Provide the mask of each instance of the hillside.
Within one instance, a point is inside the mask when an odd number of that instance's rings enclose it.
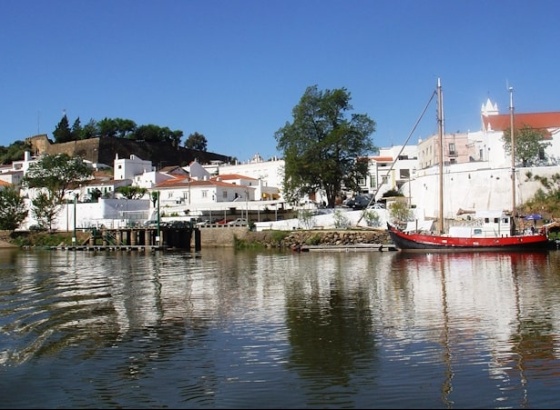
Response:
[[[112,167],[115,158],[130,158],[131,154],[143,160],[148,160],[159,169],[166,166],[176,165],[184,166],[197,159],[200,163],[205,164],[215,160],[228,162],[232,159],[227,156],[210,152],[199,151],[180,147],[176,148],[170,145],[157,142],[136,141],[112,137],[101,137],[84,140],[55,144],[46,135],[42,134],[27,138],[26,142],[31,143],[33,155],[47,154],[54,155],[60,153],[65,153],[71,156],[79,156],[86,160],[96,163],[106,164]]]

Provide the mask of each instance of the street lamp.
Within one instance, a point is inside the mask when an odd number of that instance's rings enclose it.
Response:
[[[76,220],[77,222],[76,214],[77,196],[76,192],[75,194],[74,192],[74,211],[73,218],[74,216],[73,231],[72,244],[75,245],[76,243]]]
[[[246,206],[246,212],[247,226],[249,223],[248,204],[248,200],[249,192],[248,188],[245,188]]]
[[[156,239],[157,245],[161,245],[160,240],[160,191],[156,191],[157,197],[157,235]]]

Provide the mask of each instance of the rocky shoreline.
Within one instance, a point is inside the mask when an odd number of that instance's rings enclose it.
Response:
[[[242,240],[247,243],[255,242],[260,244],[267,248],[296,249],[305,246],[313,246],[317,245],[326,246],[348,246],[364,244],[374,244],[383,245],[392,243],[387,230],[381,229],[375,230],[301,230],[291,231],[281,238],[277,231],[251,232]]]

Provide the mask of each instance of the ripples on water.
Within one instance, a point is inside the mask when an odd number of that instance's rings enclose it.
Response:
[[[560,405],[559,380],[560,253],[515,253],[409,254],[394,252],[358,252],[308,253],[252,252],[223,249],[189,253],[81,252],[0,250],[0,408],[343,408],[556,408]]]

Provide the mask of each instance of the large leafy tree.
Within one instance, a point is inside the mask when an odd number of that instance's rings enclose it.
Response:
[[[137,127],[136,123],[132,120],[117,118],[113,121],[115,126],[117,135],[120,138],[132,138]]]
[[[14,231],[24,221],[28,214],[28,210],[26,209],[23,197],[20,195],[19,190],[12,185],[10,185],[1,190],[0,191],[0,229]]]
[[[187,148],[201,151],[206,151],[207,149],[207,140],[205,136],[204,135],[197,132],[193,132],[195,133],[190,134],[183,145]]]
[[[85,163],[80,157],[71,157],[67,154],[59,154],[55,155],[45,155],[30,165],[28,170],[22,181],[23,186],[29,188],[35,188],[38,193],[32,201],[32,213],[38,217],[39,222],[44,221],[50,230],[52,222],[61,208],[67,191],[81,181],[89,179],[93,172],[92,168]]]
[[[376,149],[370,136],[375,130],[375,122],[365,114],[348,113],[354,108],[350,105],[351,95],[345,88],[321,91],[315,85],[307,88],[299,102],[292,110],[293,121],[287,124],[276,132],[277,149],[283,153],[285,163],[284,176],[284,193],[288,200],[296,202],[301,196],[323,190],[326,195],[329,207],[334,207],[336,199],[340,194],[343,184],[346,188],[353,189],[359,176],[364,177],[367,169],[359,158],[367,155]]]
[[[537,129],[527,126],[523,126],[518,129],[514,128],[515,158],[521,161],[524,168],[535,163],[538,159],[540,154],[546,147],[551,145],[550,142],[546,142],[547,131],[542,129]],[[511,137],[511,127],[503,131],[502,140],[505,152],[511,156],[512,152]]]

